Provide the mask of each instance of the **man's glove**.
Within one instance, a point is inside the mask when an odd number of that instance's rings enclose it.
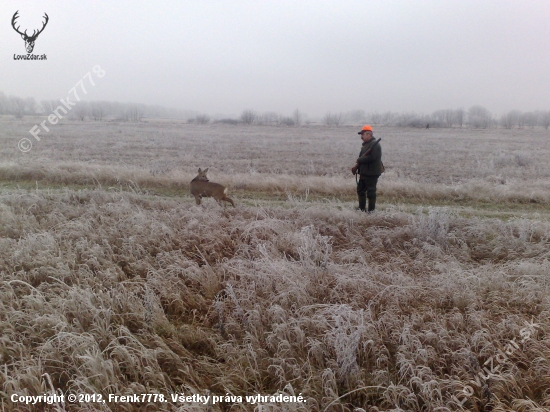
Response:
[[[355,175],[357,173],[358,165],[356,165],[352,167],[351,170],[352,174]]]

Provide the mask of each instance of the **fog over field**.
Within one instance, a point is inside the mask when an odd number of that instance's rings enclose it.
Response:
[[[498,115],[507,110],[549,110],[550,58],[548,51],[550,3],[543,1],[522,2],[518,0],[406,1],[228,1],[96,2],[16,1],[2,1],[0,13],[0,43],[3,56],[0,60],[0,90],[8,95],[31,96],[38,100],[65,98],[72,87],[95,65],[100,65],[108,74],[89,92],[88,99],[153,104],[214,114],[237,115],[244,109],[289,113],[297,108],[313,118],[329,112],[354,110],[431,112],[440,109],[481,105]],[[13,61],[13,54],[24,54],[24,42],[10,25],[13,14],[19,9],[18,24],[30,34],[42,26],[44,12],[49,16],[48,27],[37,37],[34,54],[47,54],[47,61]]]
[[[7,0],[0,11],[0,178],[0,407],[1,411],[352,412],[550,411],[550,55],[548,51],[550,3],[511,1],[254,1],[68,2]],[[368,122],[380,141],[385,171],[379,178],[375,213],[357,211],[357,181],[350,171],[362,146],[358,131]],[[236,207],[223,206],[204,196],[211,189],[232,199]],[[205,168],[211,183],[190,183]]]

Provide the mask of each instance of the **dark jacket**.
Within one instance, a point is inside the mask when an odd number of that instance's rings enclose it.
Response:
[[[363,143],[357,163],[359,164],[358,173],[362,176],[380,176],[382,173],[382,163],[381,159],[382,155],[382,151],[380,143],[376,143],[376,139],[374,137],[367,143]],[[366,156],[363,156],[363,154],[372,147],[371,153]]]

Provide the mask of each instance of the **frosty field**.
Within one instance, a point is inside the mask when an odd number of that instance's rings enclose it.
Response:
[[[242,397],[242,402],[230,401],[207,405],[175,402],[143,404],[95,403],[44,405],[42,410],[63,411],[230,411],[549,411],[550,399],[550,132],[540,129],[503,130],[375,128],[374,135],[381,138],[386,172],[380,179],[377,212],[371,216],[355,211],[355,182],[349,171],[360,149],[359,127],[282,127],[227,125],[194,125],[155,121],[136,123],[68,122],[55,126],[24,154],[16,146],[38,120],[29,118],[22,121],[0,119],[0,328],[0,382],[3,410],[38,410],[9,400],[12,394],[77,393],[116,394],[177,393]],[[187,189],[198,168],[208,167],[210,180],[226,185],[238,207],[221,208],[210,198],[197,207]],[[248,404],[245,395],[271,394],[302,395],[307,402]]]

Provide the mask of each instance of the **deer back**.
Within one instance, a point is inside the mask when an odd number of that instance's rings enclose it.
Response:
[[[198,175],[191,181],[190,186],[190,191],[192,195],[197,196],[220,198],[223,198],[225,194],[227,189],[223,185],[209,181],[206,175],[207,169],[203,171],[199,168]]]

